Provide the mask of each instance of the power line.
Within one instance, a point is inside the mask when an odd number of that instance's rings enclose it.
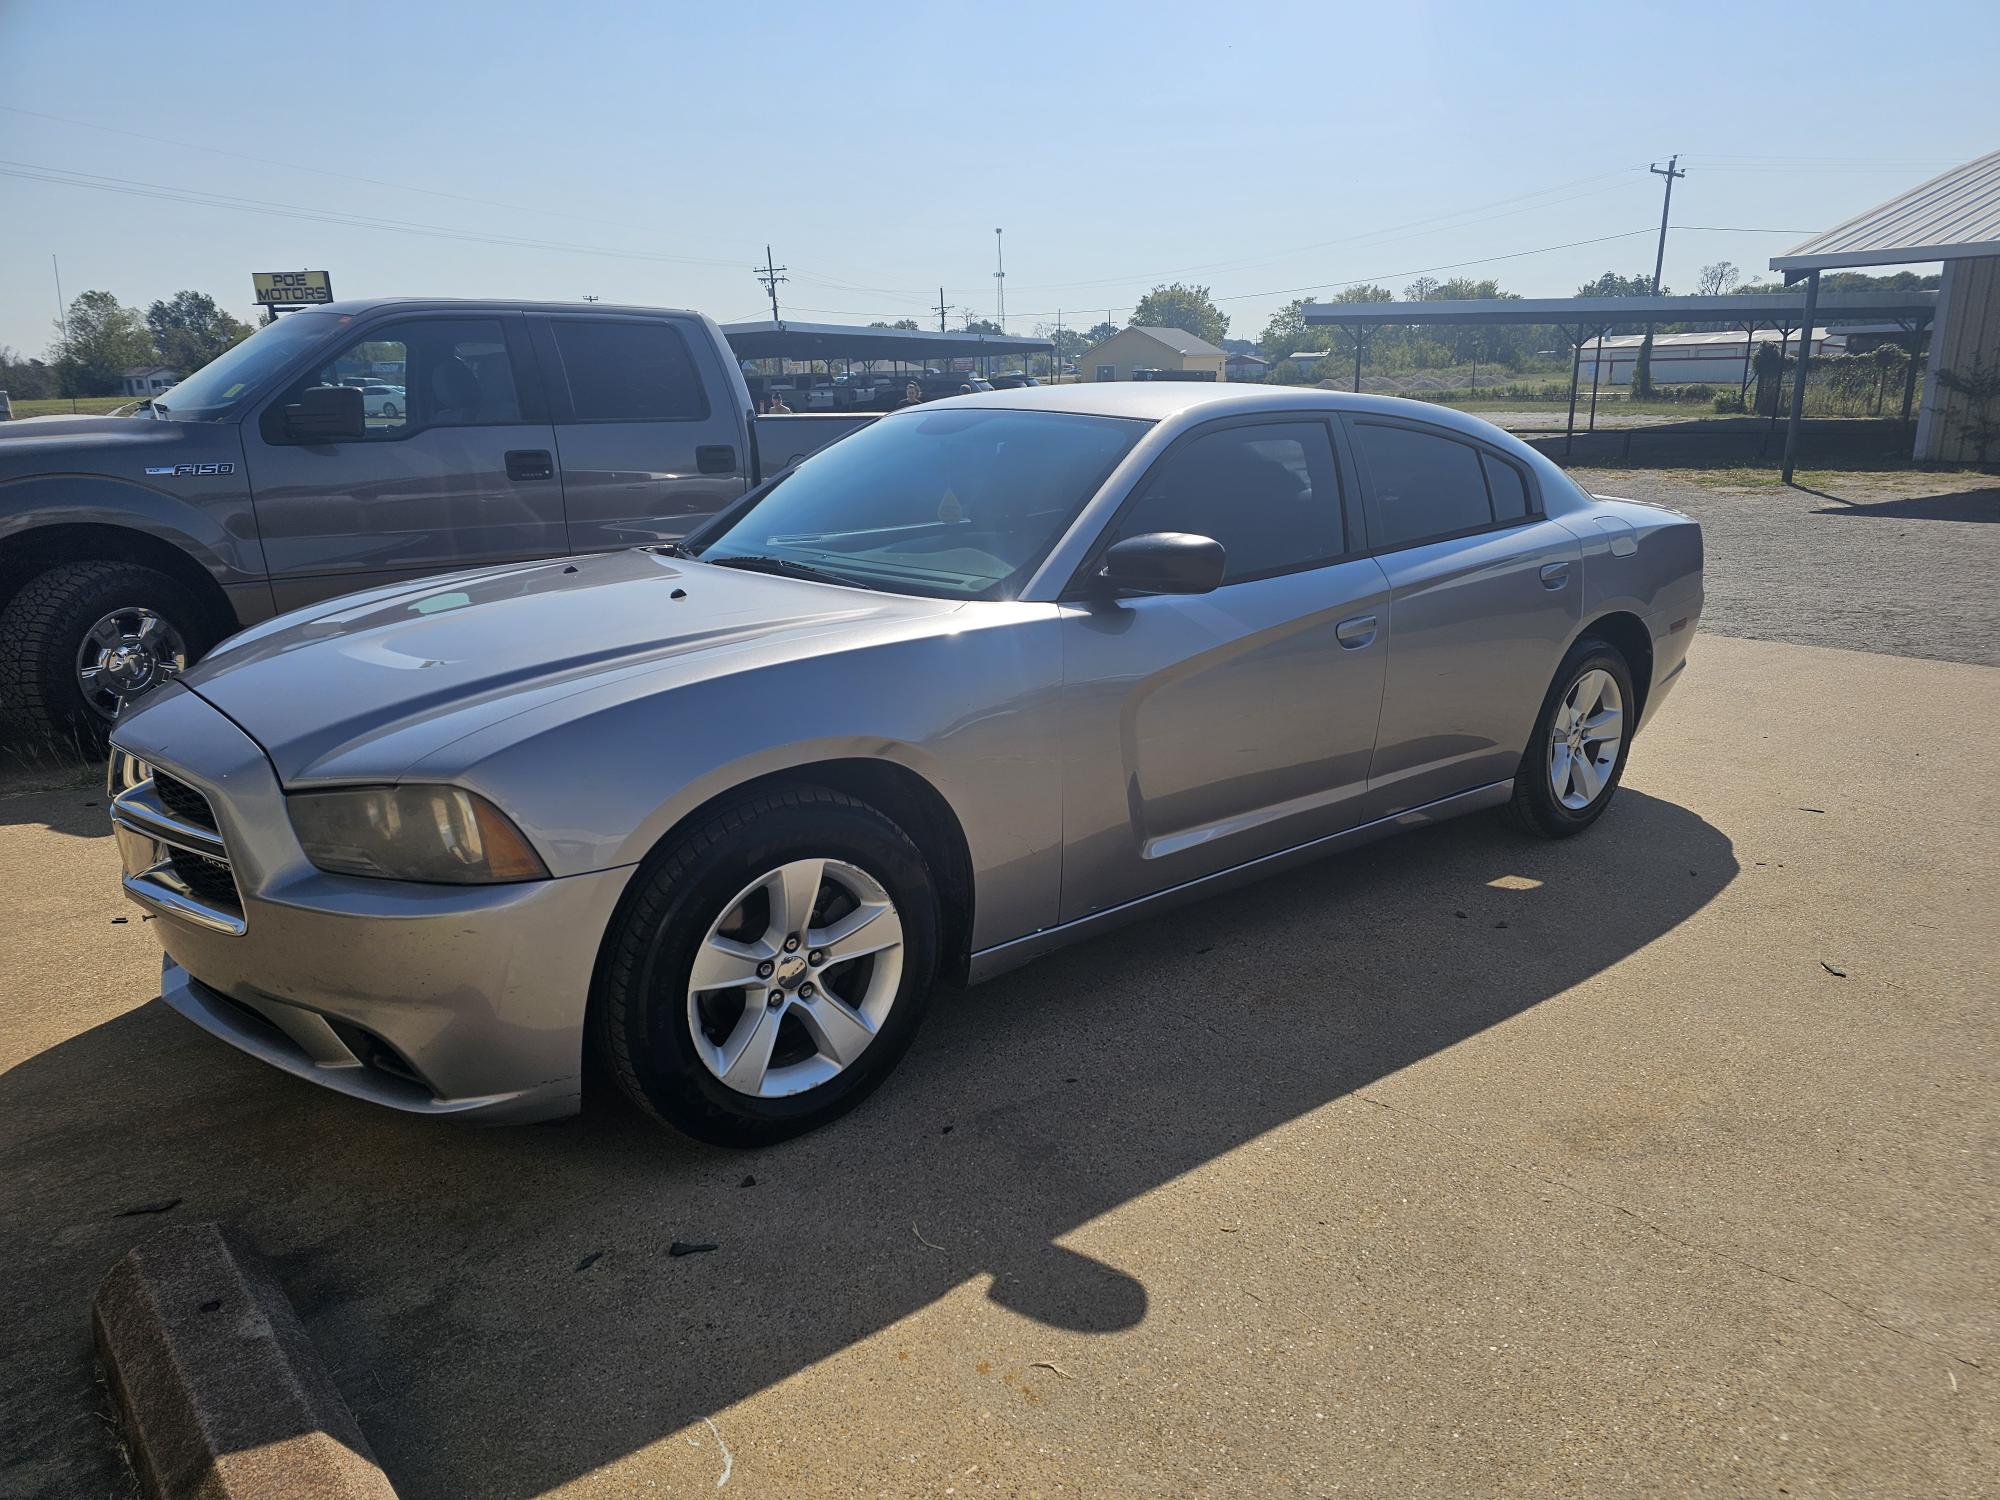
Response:
[[[277,159],[203,143],[181,140],[14,106],[0,105],[0,111],[46,120],[180,149],[197,150],[250,163],[284,168],[289,173],[304,172],[333,179],[475,205],[630,230],[655,235],[671,232],[661,226],[594,217],[528,204],[513,203],[315,167],[296,159]],[[682,257],[687,263],[726,267],[736,262],[718,259]]]

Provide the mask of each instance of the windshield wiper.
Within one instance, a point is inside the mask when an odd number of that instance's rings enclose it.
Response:
[[[700,559],[713,565],[801,578],[853,587],[858,585],[855,581],[830,571],[778,556],[765,554],[746,554]]]
[[[695,559],[699,556],[689,548],[684,542],[676,540],[667,542],[652,544],[649,549],[659,554],[686,559]]]

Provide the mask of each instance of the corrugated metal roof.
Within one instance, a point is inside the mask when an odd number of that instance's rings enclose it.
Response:
[[[1133,325],[1134,329],[1167,345],[1182,355],[1197,355],[1216,356],[1226,354],[1223,349],[1197,336],[1177,328]]]
[[[1952,169],[1771,259],[1771,269],[1788,272],[1929,261],[2000,255],[2000,150]]]

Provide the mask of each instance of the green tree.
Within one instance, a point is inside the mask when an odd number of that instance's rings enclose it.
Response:
[[[61,394],[74,396],[120,394],[120,374],[125,368],[154,362],[152,338],[144,320],[136,310],[123,305],[108,291],[92,290],[79,295],[69,306],[66,322],[57,324],[57,337],[50,348],[50,363],[55,367]]]
[[[1050,323],[1040,323],[1035,328],[1036,336],[1049,339],[1054,346],[1055,358],[1064,361],[1073,361],[1089,347],[1090,340],[1088,335],[1074,328],[1064,327],[1059,328]]]
[[[145,315],[159,360],[177,370],[183,376],[193,373],[224,351],[252,335],[252,328],[221,308],[205,293],[183,289],[171,298],[154,302]]]
[[[1309,329],[1304,320],[1304,310],[1317,299],[1304,298],[1292,301],[1272,315],[1258,339],[1259,350],[1268,360],[1282,361],[1295,352],[1311,351],[1323,344],[1326,338],[1324,330]]]
[[[896,321],[888,326],[896,330],[909,331],[920,330],[921,325],[915,319],[905,318]]]
[[[1642,273],[1636,276],[1624,277],[1613,271],[1608,271],[1597,278],[1578,287],[1576,293],[1577,297],[1629,297],[1648,296],[1652,294],[1651,274]]]
[[[1134,325],[1175,328],[1188,332],[1219,346],[1227,332],[1229,319],[1214,306],[1208,287],[1176,283],[1156,287],[1143,298],[1133,312],[1131,321]]]
[[[995,321],[984,319],[975,319],[968,315],[964,327],[965,332],[980,334],[990,334],[997,335],[1003,333],[1001,326]]]
[[[1416,277],[1404,290],[1405,300],[1418,301],[1432,300],[1437,294],[1440,283],[1434,278],[1427,275]]]
[[[55,395],[56,385],[53,370],[41,360],[21,358],[15,350],[5,345],[0,345],[0,391],[6,391],[13,400],[40,399]]]
[[[1122,331],[1120,325],[1109,321],[1102,321],[1088,329],[1084,336],[1087,342],[1086,347],[1102,343],[1113,337]]]

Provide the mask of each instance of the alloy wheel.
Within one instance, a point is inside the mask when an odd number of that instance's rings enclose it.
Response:
[[[115,719],[121,703],[186,670],[189,651],[180,632],[159,613],[139,605],[109,610],[90,628],[79,647],[76,659],[76,682],[86,702],[102,719]]]
[[[853,1065],[880,1031],[897,997],[903,971],[903,928],[895,904],[881,884],[866,872],[842,861],[808,857],[770,870],[737,893],[704,936],[691,966],[685,1012],[696,1052],[713,1077],[737,1092],[765,1099],[791,1096],[826,1083]]]
[[[1583,811],[1602,795],[1616,767],[1624,730],[1621,694],[1615,677],[1599,667],[1582,672],[1565,694],[1553,718],[1547,760],[1549,783],[1556,800],[1572,811]]]

